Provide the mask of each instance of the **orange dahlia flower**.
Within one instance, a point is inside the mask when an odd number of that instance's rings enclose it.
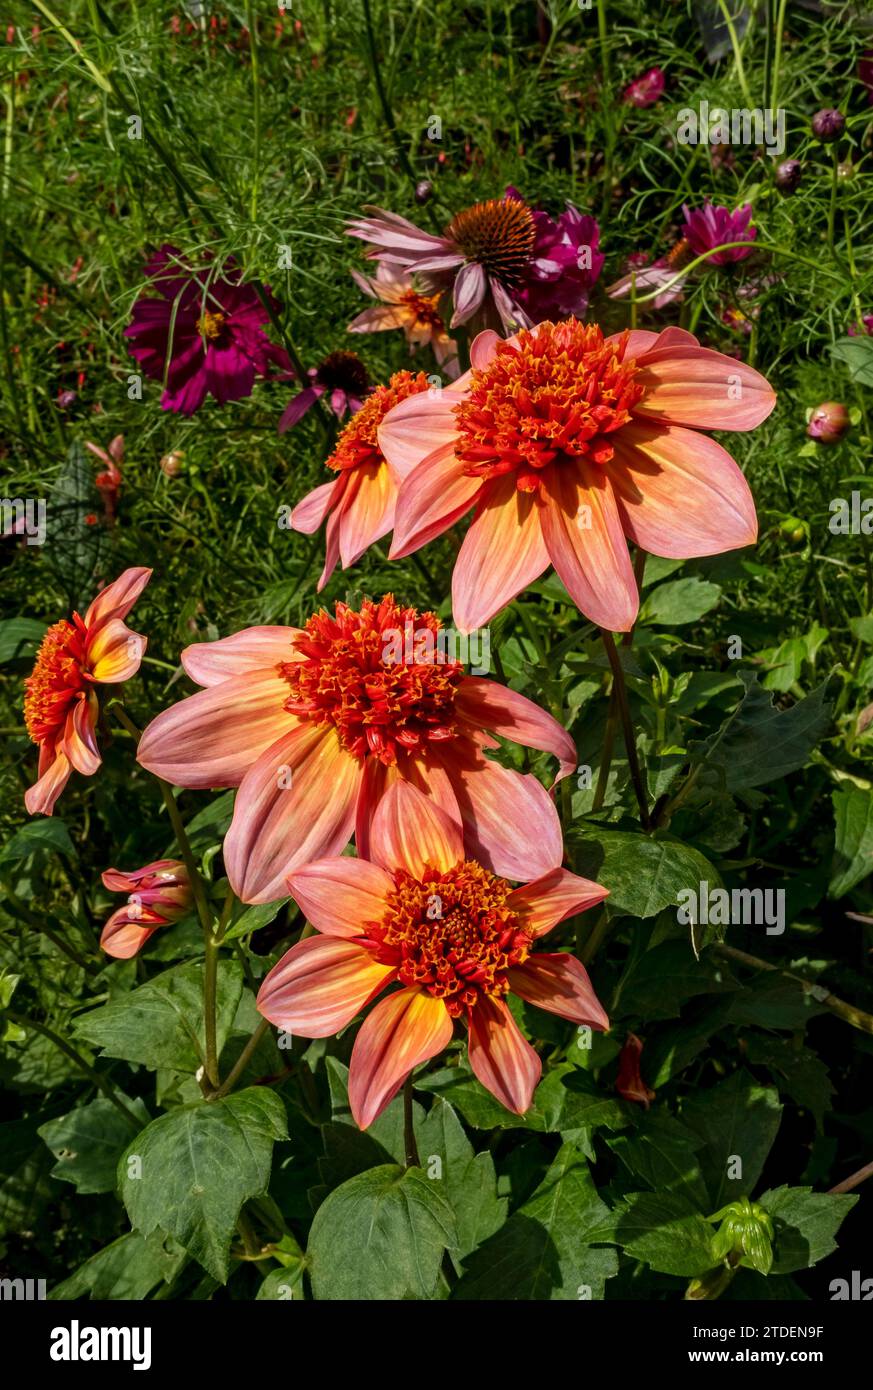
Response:
[[[481,1083],[510,1111],[525,1113],[541,1073],[540,1057],[522,1035],[504,999],[509,992],[573,1022],[604,1030],[610,1025],[582,963],[567,953],[533,953],[538,939],[563,920],[604,899],[608,890],[558,867],[517,889],[465,856],[459,827],[415,787],[399,781],[388,791],[373,819],[369,861],[344,857],[322,859],[296,871],[288,878],[291,892],[319,934],[296,943],[266,976],[256,1001],[260,1013],[276,1026],[303,1037],[326,1037],[344,1029],[367,1003],[392,983],[400,986],[372,1009],[357,1035],[350,1061],[349,1101],[356,1123],[365,1130],[391,1101],[414,1067],[442,1051],[450,1043],[456,1018],[467,1021],[470,1065]]]
[[[181,655],[187,675],[206,688],[159,715],[144,731],[137,753],[142,765],[170,782],[189,788],[238,787],[232,823],[224,844],[225,865],[233,890],[247,903],[275,900],[286,892],[286,875],[309,861],[341,852],[355,832],[358,854],[368,855],[370,819],[392,782],[404,778],[425,790],[463,831],[468,852],[493,871],[515,879],[533,878],[560,864],[563,854],[560,824],[550,795],[535,777],[508,770],[484,755],[498,745],[494,734],[557,756],[562,777],[575,769],[575,747],[567,731],[532,701],[490,679],[470,676],[440,648],[437,616],[398,606],[390,594],[378,604],[365,599],[359,612],[337,602],[334,617],[321,609],[302,630],[288,627],[254,627],[217,641],[189,646]]]
[[[397,503],[391,559],[408,555],[444,531],[475,505],[475,515],[460,550],[453,577],[453,618],[462,632],[481,626],[552,564],[578,607],[592,621],[611,631],[629,631],[637,615],[638,594],[625,537],[658,556],[686,559],[750,545],[757,538],[756,510],[745,478],[726,450],[699,430],[751,430],[772,411],[776,396],[762,375],[742,363],[700,346],[694,335],[673,327],[656,333],[637,329],[604,338],[600,328],[571,318],[558,323],[544,322],[504,342],[493,331],[480,334],[472,345],[472,372],[445,389],[402,402],[389,413],[378,432],[381,450],[390,463],[405,475]]]
[[[413,374],[404,370],[394,374],[387,385],[377,386],[342,430],[327,465],[339,475],[333,480],[317,487],[300,501],[291,513],[291,528],[306,534],[313,534],[327,517],[325,565],[317,586],[318,593],[324,587],[340,559],[343,569],[353,566],[369,546],[386,535],[393,528],[395,505],[402,474],[387,463],[378,445],[377,432],[382,420],[395,405],[430,388],[425,373]]]
[[[149,568],[130,568],[97,595],[83,618],[77,613],[50,626],[41,642],[32,674],[25,681],[24,717],[30,737],[39,747],[38,781],[24,794],[27,812],[50,815],[73,770],[93,776],[101,762],[95,734],[99,711],[98,686],[123,683],[138,672],[148,639],[130,630],[123,621],[148,582],[152,572]]]
[[[113,912],[105,924],[100,939],[101,948],[113,958],[126,959],[134,957],[157,929],[180,919],[188,913],[193,902],[193,892],[186,867],[181,861],[161,860],[128,872],[110,868],[102,873],[103,885],[111,891],[128,893],[128,902]]]

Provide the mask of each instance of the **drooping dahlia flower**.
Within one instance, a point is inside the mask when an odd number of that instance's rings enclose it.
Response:
[[[167,382],[161,400],[162,409],[190,415],[199,410],[209,393],[221,404],[251,396],[256,376],[266,376],[272,362],[285,372],[292,370],[286,352],[269,340],[262,327],[270,317],[252,285],[241,284],[241,271],[231,257],[224,263],[221,275],[193,269],[178,248],[165,243],[144,268],[149,288],[158,291],[159,297],[138,298],[133,310],[132,323],[123,331],[132,344],[129,349],[148,377]]]
[[[472,346],[472,372],[452,387],[408,399],[390,411],[379,430],[381,452],[405,476],[397,503],[391,559],[409,555],[475,507],[475,516],[462,544],[453,574],[453,619],[463,633],[483,625],[552,564],[579,608],[590,620],[611,631],[629,631],[638,611],[638,594],[625,537],[656,555],[681,559],[718,553],[754,543],[758,529],[753,499],[743,475],[727,451],[699,430],[751,430],[771,413],[776,396],[764,378],[748,366],[703,347],[685,330],[629,331],[604,338],[599,326],[570,321],[545,323],[503,342],[493,332],[480,335]]]
[[[188,676],[206,688],[159,715],[145,730],[137,750],[140,764],[175,784],[191,788],[238,787],[232,824],[224,845],[225,867],[234,890],[246,903],[270,901],[284,895],[287,874],[314,859],[341,852],[355,832],[358,854],[367,856],[371,818],[389,786],[398,779],[414,782],[431,796],[463,830],[468,853],[496,872],[515,879],[534,878],[561,863],[563,850],[559,821],[550,795],[535,777],[506,769],[484,755],[497,746],[494,734],[557,756],[562,777],[575,769],[575,748],[567,732],[535,703],[489,679],[464,675],[462,664],[449,658],[436,616],[397,606],[390,594],[378,604],[366,599],[358,612],[338,602],[333,617],[322,609],[303,629],[258,626],[217,641],[189,646],[181,655]]]
[[[529,1108],[541,1071],[540,1057],[523,1036],[504,1000],[509,992],[563,1018],[601,1030],[610,1026],[583,965],[569,953],[536,953],[537,940],[562,921],[604,899],[608,890],[558,867],[517,889],[467,857],[456,822],[414,787],[399,781],[391,788],[374,815],[369,861],[346,858],[324,858],[294,872],[288,882],[293,896],[319,934],[294,945],[264,979],[256,1003],[261,1014],[278,1027],[308,1038],[335,1035],[390,984],[401,986],[374,1006],[358,1032],[350,1061],[349,1100],[355,1122],[364,1130],[379,1116],[414,1068],[442,1051],[452,1039],[455,1019],[467,1021],[470,1065],[481,1083],[509,1110],[522,1114]]]
[[[128,959],[136,955],[155,931],[185,916],[191,908],[193,895],[186,867],[179,860],[159,860],[133,871],[126,872],[111,868],[102,873],[103,885],[110,891],[128,893],[128,903],[114,911],[105,924],[100,939],[100,945],[107,954],[117,959]]]
[[[24,794],[27,812],[51,815],[56,802],[74,769],[85,775],[94,775],[101,762],[95,734],[99,710],[98,688],[104,684],[119,684],[137,674],[148,639],[130,630],[123,621],[148,582],[152,571],[146,568],[130,568],[96,596],[83,618],[77,613],[50,626],[41,643],[32,674],[25,681],[24,717],[30,737],[39,747],[39,780]]]
[[[739,241],[754,242],[757,236],[757,228],[750,224],[753,208],[748,202],[732,212],[727,208],[714,205],[707,199],[703,208],[691,210],[683,204],[684,225],[683,230],[684,237],[696,257],[724,244]],[[710,257],[706,264],[720,266],[741,261],[751,254],[753,246],[744,247],[736,246],[720,252]]]
[[[412,276],[386,263],[380,263],[375,277],[367,277],[355,270],[351,272],[353,279],[368,296],[380,302],[362,312],[347,326],[350,333],[362,333],[399,329],[403,331],[411,351],[423,346],[430,346],[439,365],[445,365],[449,377],[458,375],[457,344],[449,337],[438,308],[441,292],[427,293],[417,289]]]
[[[398,215],[376,208],[366,210],[373,215],[355,220],[347,228],[348,233],[369,243],[369,257],[413,273],[422,274],[439,289],[452,288],[454,307],[450,328],[473,321],[475,327],[500,327],[506,331],[533,323],[552,314],[584,314],[591,288],[603,264],[596,222],[569,205],[557,222],[530,207],[511,187],[505,197],[481,202],[456,214],[441,237],[428,233]]]
[[[338,475],[334,480],[317,487],[303,498],[291,512],[292,528],[305,534],[313,534],[327,517],[325,565],[316,589],[321,592],[340,559],[343,569],[353,566],[369,546],[386,535],[393,528],[395,505],[401,477],[386,461],[380,451],[377,438],[378,426],[389,410],[407,397],[430,389],[426,375],[400,371],[391,377],[388,384],[377,386],[345,426],[327,463]]]
[[[309,384],[294,395],[279,420],[278,432],[283,433],[297,424],[321,396],[327,395],[330,408],[338,419],[342,419],[346,413],[360,410],[364,399],[371,388],[366,366],[354,352],[338,351],[330,354],[316,367],[308,370]]]

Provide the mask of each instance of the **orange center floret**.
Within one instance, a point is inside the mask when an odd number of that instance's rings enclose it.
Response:
[[[407,397],[428,390],[429,382],[424,373],[413,374],[404,370],[394,374],[387,385],[380,385],[366,398],[361,408],[350,420],[339,435],[335,449],[327,461],[327,466],[338,471],[353,469],[363,464],[382,464],[384,459],[378,444],[377,430],[388,411]]]
[[[225,315],[221,312],[206,311],[198,320],[198,331],[203,338],[214,341],[220,337],[225,320]]]
[[[441,295],[437,293],[430,296],[422,295],[413,290],[409,290],[403,295],[401,303],[406,309],[414,328],[430,329],[436,331],[442,331],[444,326],[442,318],[438,311],[438,305]]]
[[[386,913],[380,922],[368,924],[362,943],[370,948],[377,961],[397,968],[400,982],[408,986],[417,986],[444,1002],[453,1018],[474,1007],[482,995],[501,998],[509,989],[506,971],[528,958],[533,942],[517,914],[506,906],[511,886],[476,863],[467,860],[445,871],[429,870],[420,882],[403,870],[394,871],[394,888],[388,896]]]
[[[484,370],[474,370],[466,398],[454,408],[460,434],[455,454],[467,464],[466,474],[487,479],[511,472],[515,473],[518,490],[535,492],[543,483],[543,470],[568,458],[583,457],[605,465],[614,455],[607,436],[629,422],[631,409],[643,395],[644,387],[635,381],[635,359],[622,360],[629,334],[607,344],[598,325],[585,325],[572,318],[556,324],[545,321],[532,330],[521,330],[514,342],[499,342],[493,359]]]
[[[78,614],[74,614],[72,623],[64,619],[50,626],[42,639],[32,674],[25,681],[24,717],[30,738],[38,744],[48,741],[64,726],[70,704],[81,696],[87,685],[83,672],[86,658],[86,632],[84,624]]]
[[[324,609],[309,619],[302,635],[295,640],[295,651],[305,659],[280,664],[279,672],[292,690],[283,708],[316,724],[333,723],[345,748],[358,758],[374,755],[387,765],[396,764],[399,754],[423,752],[429,744],[450,741],[455,735],[454,699],[464,671],[460,662],[448,661],[436,643],[441,624],[436,615],[398,606],[389,594],[379,604],[364,599],[359,613],[338,601],[333,618]]]

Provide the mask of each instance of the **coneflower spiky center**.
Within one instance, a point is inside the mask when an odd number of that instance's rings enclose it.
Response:
[[[510,990],[506,971],[528,958],[533,942],[519,916],[506,905],[511,886],[475,862],[464,861],[444,871],[428,870],[420,881],[402,869],[394,872],[394,883],[381,922],[368,924],[361,943],[369,948],[379,962],[395,967],[403,985],[420,988],[444,1002],[454,1018],[474,1008],[482,995],[500,998]]]
[[[468,392],[455,409],[459,434],[455,455],[466,463],[466,474],[487,479],[514,472],[518,490],[535,492],[542,484],[546,468],[569,458],[584,457],[597,464],[606,464],[615,453],[608,437],[630,420],[630,411],[645,391],[637,380],[635,359],[624,359],[628,335],[607,343],[598,325],[585,325],[572,318],[557,323],[543,322],[533,330],[522,330],[513,341],[500,342],[488,367],[473,371]]]
[[[82,697],[87,685],[84,671],[86,660],[86,632],[84,624],[78,614],[74,614],[72,622],[63,619],[49,627],[42,640],[32,674],[25,679],[24,719],[31,739],[38,744],[48,741],[64,726],[71,703]]]
[[[441,624],[436,615],[398,606],[389,594],[379,604],[364,599],[359,613],[338,601],[333,618],[324,610],[310,618],[294,645],[298,659],[279,664],[279,672],[291,689],[283,708],[317,725],[330,723],[336,728],[343,746],[359,760],[371,755],[392,766],[403,753],[424,753],[429,745],[445,742],[456,736],[455,695],[464,673],[460,662],[446,660],[436,641]]]
[[[467,261],[476,263],[508,289],[516,288],[521,282],[531,257],[535,241],[535,225],[531,209],[517,198],[489,199],[455,215],[445,233],[460,249]]]
[[[339,436],[334,451],[327,461],[327,466],[338,471],[353,469],[365,464],[381,464],[385,461],[378,444],[377,430],[389,410],[411,395],[420,393],[428,389],[429,383],[424,373],[413,374],[404,370],[392,375],[387,385],[380,385],[366,398],[362,407],[345,426]]]

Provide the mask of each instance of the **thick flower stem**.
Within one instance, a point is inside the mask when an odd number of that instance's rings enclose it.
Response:
[[[644,829],[648,831],[652,828],[649,813],[645,779],[638,756],[623,670],[613,635],[601,628],[601,635],[613,675],[613,686],[621,723],[630,772],[638,803],[641,823]]]
[[[419,1157],[414,1132],[413,1105],[412,1072],[410,1072],[403,1087],[404,1120],[404,1138],[405,1160],[407,1167],[419,1166]]]
[[[267,1019],[262,1019],[244,1047],[237,1061],[225,1079],[208,1099],[213,1101],[221,1099],[233,1089],[269,1027]]]

